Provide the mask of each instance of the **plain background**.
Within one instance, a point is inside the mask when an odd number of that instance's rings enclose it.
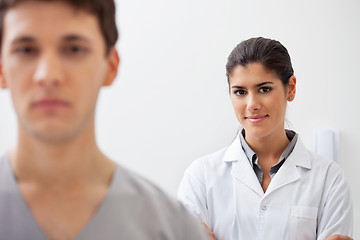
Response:
[[[360,166],[359,136],[360,132],[359,84],[360,54],[360,2],[355,0],[336,1],[332,0],[303,1],[281,0],[266,1],[214,0],[116,0],[118,11],[117,19],[120,31],[120,39],[117,45],[122,59],[119,74],[113,86],[102,90],[98,104],[97,119],[97,131],[98,143],[105,153],[117,162],[147,177],[175,197],[179,183],[185,170],[193,160],[203,155],[211,153],[229,145],[235,136],[239,126],[233,113],[228,94],[225,72],[225,64],[230,51],[242,40],[256,36],[263,36],[281,41],[289,50],[298,82],[296,99],[288,105],[287,118],[290,127],[298,132],[305,145],[313,149],[313,132],[315,127],[330,126],[338,128],[340,132],[340,162],[351,188],[354,206],[354,238],[360,238],[360,191],[358,178]],[[4,152],[16,142],[16,120],[8,91],[0,91],[0,151]]]

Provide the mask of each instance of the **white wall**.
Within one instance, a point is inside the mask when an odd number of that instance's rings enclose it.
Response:
[[[360,238],[360,190],[357,183],[358,170],[360,166],[359,140],[360,128],[360,112],[358,94],[360,78],[358,74],[360,50],[360,2],[353,0],[336,1],[332,0],[300,1],[276,0],[272,1],[206,0],[130,0],[117,0],[119,25],[121,37],[118,46],[122,61],[118,78],[113,86],[102,91],[98,108],[97,123],[97,134],[101,148],[116,161],[144,175],[158,184],[174,196],[185,168],[196,158],[219,149],[228,145],[234,137],[238,126],[228,98],[225,73],[226,58],[235,45],[242,40],[254,36],[264,36],[280,40],[289,49],[298,81],[297,99],[288,106],[288,119],[308,147],[312,148],[314,127],[328,124],[340,129],[340,161],[351,187],[355,212],[354,236]],[[0,91],[0,151],[4,151],[15,142],[16,122],[7,92]]]

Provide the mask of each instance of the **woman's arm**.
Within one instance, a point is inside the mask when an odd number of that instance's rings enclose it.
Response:
[[[353,238],[349,237],[350,236],[335,234],[337,235],[334,235],[325,239],[326,240],[353,240]]]
[[[209,237],[209,240],[216,240],[215,236],[214,234],[206,224],[202,222],[202,224],[206,230],[207,233]],[[344,240],[342,239],[329,239],[332,240]],[[346,240],[348,239],[343,239]],[[327,240],[329,240],[328,238]]]
[[[350,191],[349,187],[345,179],[345,177],[341,169],[337,165],[331,167],[328,174],[329,178],[334,180],[327,185],[328,191],[324,191],[328,194],[325,197],[318,221],[318,240],[326,239],[333,234],[334,236],[330,237],[331,240],[336,239],[347,239],[345,235],[334,235],[339,233],[349,235],[347,236],[352,236],[353,220],[352,199],[351,201]]]
[[[205,170],[203,164],[200,159],[192,163],[185,173],[179,187],[178,194],[178,198],[190,212],[192,214],[203,223],[208,224],[208,214],[206,193],[206,189],[205,178],[204,174]]]

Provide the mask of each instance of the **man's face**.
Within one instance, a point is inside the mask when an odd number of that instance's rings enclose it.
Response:
[[[3,42],[1,47],[0,80],[2,88],[9,88],[18,118],[20,134],[25,133],[45,141],[61,142],[73,138],[88,128],[93,128],[94,114],[97,97],[101,86],[111,84],[116,74],[118,63],[117,53],[113,49],[107,57],[105,51],[105,43],[96,17],[84,11],[76,10],[71,6],[63,2],[52,2],[31,1],[17,4],[5,14],[4,23]]]

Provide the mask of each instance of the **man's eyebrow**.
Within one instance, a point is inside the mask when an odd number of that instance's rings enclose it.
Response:
[[[77,34],[70,34],[65,36],[61,39],[63,40],[66,41],[83,41],[89,43],[91,43],[91,41],[87,38]]]
[[[255,87],[260,87],[267,84],[273,84],[275,83],[269,81],[267,82],[263,82],[255,85]],[[231,88],[240,89],[245,89],[245,87],[236,85],[232,85],[234,86],[231,86]]]
[[[12,43],[12,44],[16,44],[25,43],[35,42],[35,38],[34,38],[30,36],[21,36],[23,37],[19,37],[13,40]]]
[[[90,43],[91,42],[88,38],[75,34],[71,34],[64,36],[62,39],[66,41],[82,41]],[[34,42],[36,41],[34,37],[28,36],[22,36],[17,38],[12,41],[12,44],[27,43]]]

